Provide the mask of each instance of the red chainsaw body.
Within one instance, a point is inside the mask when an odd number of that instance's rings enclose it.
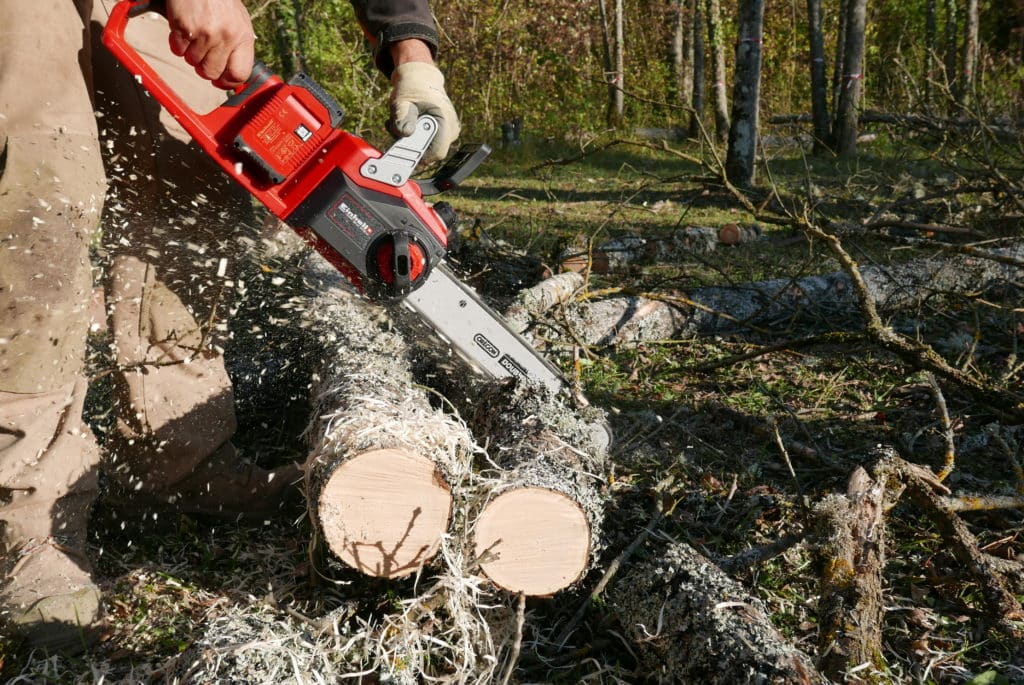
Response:
[[[401,223],[403,233],[414,232],[407,260],[415,281],[429,269],[432,261],[440,261],[447,248],[447,226],[424,200],[420,186],[412,180],[396,187],[363,176],[359,170],[367,160],[380,158],[382,153],[362,139],[338,127],[341,112],[330,111],[332,102],[313,82],[287,82],[263,68],[257,68],[248,82],[222,105],[203,115],[192,110],[124,39],[128,19],[150,9],[148,0],[122,0],[112,11],[103,35],[103,43],[140,83],[182,126],[216,163],[280,219],[288,223],[362,290],[370,277],[386,281],[391,277],[386,264],[388,244],[380,242],[380,236],[392,229],[390,224]],[[325,184],[332,188],[342,186],[348,190],[325,192]],[[338,233],[341,237],[334,240],[326,233]]]

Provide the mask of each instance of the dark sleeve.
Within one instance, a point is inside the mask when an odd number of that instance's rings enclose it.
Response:
[[[377,67],[389,78],[394,67],[387,45],[396,41],[411,38],[421,39],[430,46],[432,53],[436,53],[438,42],[437,30],[427,0],[351,0],[359,22],[371,43]]]

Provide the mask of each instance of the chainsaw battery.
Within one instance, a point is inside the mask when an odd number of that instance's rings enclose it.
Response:
[[[306,77],[299,75],[282,88],[252,116],[238,133],[234,141],[235,147],[245,154],[262,169],[273,183],[279,184],[292,175],[318,150],[337,125],[341,123],[341,110],[329,95],[317,86],[315,91],[308,86]]]

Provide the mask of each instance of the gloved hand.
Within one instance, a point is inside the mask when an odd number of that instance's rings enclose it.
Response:
[[[407,62],[397,66],[392,73],[391,116],[392,133],[404,137],[414,133],[417,118],[423,114],[430,114],[438,120],[438,131],[424,157],[424,161],[430,162],[446,158],[451,145],[460,134],[460,122],[453,106],[445,91],[443,74],[435,65],[425,62]]]

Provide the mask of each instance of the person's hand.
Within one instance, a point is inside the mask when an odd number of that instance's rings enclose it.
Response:
[[[394,134],[401,136],[411,135],[415,130],[415,123],[420,115],[429,114],[438,120],[438,130],[424,157],[424,161],[429,162],[445,158],[451,145],[460,134],[460,122],[453,106],[446,93],[444,76],[434,64],[430,50],[424,42],[414,39],[395,42],[390,47],[395,66],[392,74],[391,115],[390,125]]]
[[[166,14],[171,30],[169,42],[172,53],[184,58],[189,65],[193,66],[198,74],[224,89],[234,88],[243,83],[249,78],[254,64],[254,45],[255,37],[249,15],[241,0],[166,0]]]

